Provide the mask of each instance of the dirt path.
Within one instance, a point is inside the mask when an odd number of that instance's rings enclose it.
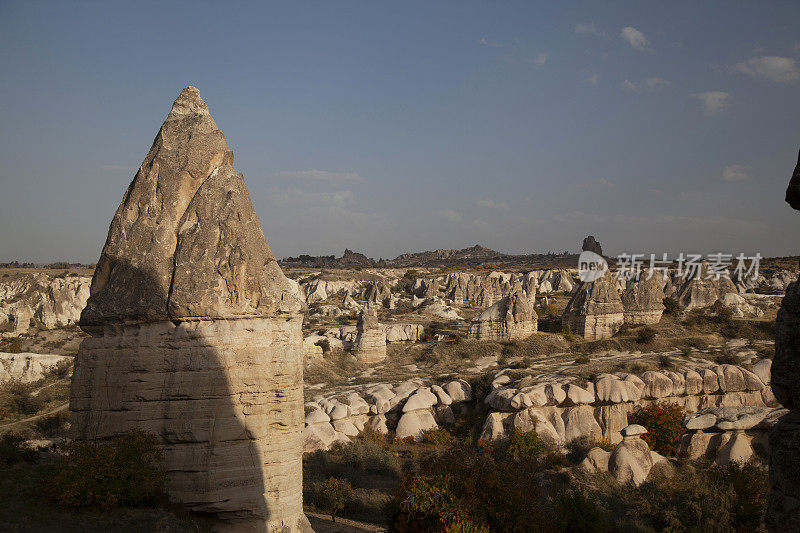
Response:
[[[27,423],[53,414],[59,412],[66,410],[69,406],[69,402],[66,403],[57,406],[49,411],[42,413],[23,419],[2,425],[0,425],[0,433],[13,428],[13,427]]]
[[[329,515],[320,514],[306,511],[305,513],[316,533],[376,533],[385,531],[383,527],[376,525],[338,517],[335,523],[331,520]]]

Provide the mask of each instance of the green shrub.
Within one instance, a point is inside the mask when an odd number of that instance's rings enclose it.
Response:
[[[17,337],[10,341],[8,348],[8,353],[16,354],[17,353],[22,353],[22,349],[21,340]]]
[[[33,394],[34,388],[31,384],[22,383],[14,380],[6,385],[6,391],[7,395],[2,407],[10,412],[17,413],[24,415],[33,415],[40,411],[50,399],[50,391],[46,389],[39,392],[39,394]]]
[[[314,501],[315,506],[331,515],[332,520],[335,522],[337,515],[353,497],[353,489],[349,482],[340,478],[329,478],[315,487]]]
[[[452,438],[451,434],[446,430],[444,429],[436,429],[424,432],[423,439],[423,443],[439,446],[443,446],[448,444],[451,442]]]
[[[605,451],[609,452],[613,451],[617,446],[607,439],[602,438],[595,442],[594,446],[602,449]]]
[[[587,454],[594,446],[588,436],[582,436],[573,439],[566,444],[567,451],[566,456],[567,460],[574,464],[580,463],[585,458]]]
[[[0,464],[6,465],[10,465],[22,462],[26,462],[30,463],[36,461],[38,457],[38,453],[25,444],[25,437],[19,434],[13,433],[5,433],[0,438]]]
[[[156,436],[137,429],[132,429],[103,442],[72,441],[64,446],[65,453],[57,467],[53,482],[54,495],[60,504],[67,507],[96,507],[108,509],[120,506],[138,506],[156,503],[164,497],[165,476],[159,467],[163,454],[157,443]]]
[[[637,344],[649,344],[655,339],[656,335],[656,331],[651,327],[645,326],[638,331],[636,339]]]
[[[339,451],[345,465],[354,470],[366,471],[376,473],[380,473],[395,476],[400,474],[401,467],[399,459],[395,456],[380,443],[368,441],[354,440],[343,445]]]
[[[564,328],[563,332],[564,338],[569,342],[573,342],[575,341],[575,337],[569,325],[568,325]]]
[[[670,297],[665,297],[663,300],[664,310],[664,314],[674,316],[680,315],[682,311],[682,307],[679,302],[675,299]]]
[[[645,406],[634,412],[631,418],[631,423],[639,424],[646,428],[648,432],[641,437],[652,450],[662,455],[674,456],[678,442],[683,432],[682,420],[684,415],[683,409],[679,405],[672,403],[658,403]]]
[[[384,506],[390,532],[435,532],[544,531],[551,530],[553,525],[542,504],[538,468],[521,466],[510,454],[498,453],[494,445],[472,446],[451,446],[421,458],[418,470],[405,470],[393,499]]]
[[[522,431],[517,428],[513,429],[509,438],[508,449],[509,454],[518,460],[531,460],[539,457],[546,451],[544,444],[535,430],[527,431]]]

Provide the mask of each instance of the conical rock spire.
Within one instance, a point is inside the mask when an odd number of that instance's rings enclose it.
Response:
[[[291,284],[283,275],[264,237],[242,176],[232,168],[233,154],[196,87],[186,87],[178,96],[116,212],[92,282],[91,295],[81,318],[81,326],[88,327],[109,323],[251,316],[265,316],[278,312],[296,313],[303,307],[295,295]]]

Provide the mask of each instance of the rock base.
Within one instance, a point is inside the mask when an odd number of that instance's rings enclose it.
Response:
[[[265,318],[184,321],[177,324],[167,321],[145,324],[103,326],[82,342],[75,363],[70,402],[71,435],[77,439],[104,439],[135,426],[159,436],[164,453],[163,465],[170,497],[196,512],[212,514],[239,530],[282,531],[302,531],[306,522],[302,508],[302,447],[303,409],[301,316]]]

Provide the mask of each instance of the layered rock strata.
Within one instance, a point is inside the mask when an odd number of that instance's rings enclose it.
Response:
[[[266,241],[242,176],[232,168],[233,155],[197,89],[188,86],[178,97],[117,210],[92,281],[90,296],[79,323],[91,337],[82,342],[75,362],[70,401],[72,437],[76,439],[103,439],[136,426],[157,435],[164,452],[163,465],[170,497],[196,512],[212,514],[227,524],[222,529],[301,531],[309,528],[302,509],[302,305],[295,285],[284,277]]]

